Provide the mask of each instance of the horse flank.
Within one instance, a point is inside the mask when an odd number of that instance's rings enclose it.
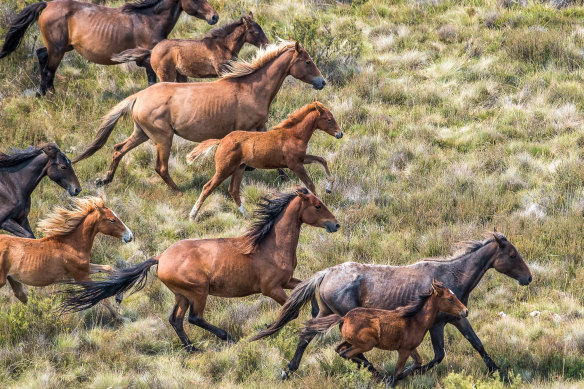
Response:
[[[104,203],[102,197],[86,197],[84,198],[77,198],[73,200],[73,204],[69,209],[60,207],[54,209],[52,213],[46,218],[39,222],[38,226],[38,230],[42,232],[45,236],[64,236],[70,233],[78,227],[82,223],[86,216],[92,212],[97,208],[104,208]]]
[[[221,75],[221,79],[239,78],[250,74],[261,68],[272,60],[276,58],[284,52],[295,48],[295,42],[283,40],[279,43],[269,45],[264,48],[258,49],[254,58],[250,61],[239,59],[235,61],[232,61],[225,65],[225,70]]]

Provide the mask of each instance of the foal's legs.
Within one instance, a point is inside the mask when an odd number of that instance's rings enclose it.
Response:
[[[249,214],[243,205],[241,201],[240,194],[240,188],[246,165],[241,164],[235,171],[232,176],[230,184],[228,190],[235,202],[238,207],[239,211],[243,214],[244,217],[249,217]]]
[[[23,284],[15,280],[10,276],[6,277],[14,293],[15,297],[19,299],[23,304],[27,304],[27,296],[25,290],[24,292]]]
[[[353,362],[357,364],[360,369],[363,365],[372,373],[375,378],[379,378],[382,376],[367,359],[359,357],[365,352],[369,351],[373,348],[368,348],[358,347],[349,344],[349,347],[344,347],[338,352],[340,356]],[[338,349],[343,343],[337,347]]]
[[[290,168],[300,179],[309,190],[315,195],[316,195],[315,186],[311,179],[309,177],[305,169],[303,164],[299,164]]]
[[[184,330],[183,323],[184,317],[186,313],[189,306],[189,303],[186,297],[185,297],[176,293],[175,298],[175,305],[171,314],[169,318],[169,322],[177,334],[179,338],[188,352],[192,352],[197,351],[190,340],[186,334]]]
[[[134,123],[134,131],[131,136],[124,141],[114,146],[114,151],[109,169],[104,178],[96,180],[96,184],[99,186],[107,184],[111,182],[114,176],[116,170],[121,160],[126,153],[148,140],[148,137],[143,131],[138,124]]]
[[[217,169],[212,179],[205,184],[201,193],[197,201],[193,207],[191,211],[189,216],[190,220],[194,221],[203,203],[208,196],[228,177],[233,174],[238,165],[231,167],[231,166],[224,169]]]
[[[312,155],[306,155],[305,159],[304,160],[304,164],[308,164],[313,163],[315,162],[320,164],[324,167],[327,177],[328,182],[326,187],[326,191],[327,193],[331,193],[333,184],[335,180],[334,176],[331,173],[328,167],[328,165],[325,159],[321,157]]]
[[[205,292],[194,296],[194,299],[191,304],[190,312],[188,318],[189,323],[196,325],[212,333],[221,339],[232,343],[236,343],[233,339],[226,331],[222,329],[212,325],[203,319],[203,314],[205,307],[208,294]]]
[[[405,376],[401,373],[404,371],[405,364],[410,355],[410,354],[414,353],[410,350],[401,349],[399,350],[398,351],[398,359],[396,365],[395,371],[391,383],[391,387],[395,387],[396,384],[398,380],[400,380]]]

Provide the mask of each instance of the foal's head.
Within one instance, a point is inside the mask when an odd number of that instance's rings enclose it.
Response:
[[[314,104],[320,115],[317,124],[317,128],[327,133],[332,136],[334,136],[338,139],[341,139],[343,137],[344,133],[340,128],[335,119],[332,113],[328,108],[324,107],[321,103],[317,101]]]
[[[328,233],[336,232],[340,227],[340,225],[335,217],[320,199],[303,188],[295,191],[301,202],[300,215],[301,221],[312,226],[325,228]]]
[[[493,266],[497,271],[506,275],[519,281],[520,285],[527,286],[532,280],[532,276],[529,268],[513,244],[510,243],[504,235],[498,232],[493,232],[493,242],[497,244],[497,250],[493,258]]]
[[[131,242],[133,238],[133,234],[131,231],[120,218],[116,215],[114,211],[106,207],[103,202],[99,203],[97,201],[94,205],[98,218],[96,226],[97,227],[97,231],[103,234],[119,238],[125,243]]]
[[[212,25],[216,24],[219,19],[219,17],[217,13],[208,2],[207,0],[180,0],[181,8],[188,14],[197,18],[206,20],[208,24]]]
[[[49,160],[47,166],[47,176],[53,181],[63,188],[66,189],[71,196],[77,196],[82,190],[79,182],[73,169],[71,162],[59,148],[53,143],[49,143],[41,149],[47,155]]]
[[[307,83],[312,84],[314,89],[320,90],[325,87],[326,83],[321,73],[308,53],[297,41],[294,49],[295,51],[291,63],[289,74],[295,78]]]
[[[432,291],[430,298],[434,298],[436,300],[438,309],[441,312],[447,313],[459,317],[466,317],[468,314],[468,310],[466,307],[456,296],[450,289],[446,287],[440,282],[434,279],[431,287]]]
[[[269,44],[269,41],[266,36],[263,30],[257,22],[253,19],[253,15],[251,10],[247,16],[242,17],[242,21],[246,27],[245,38],[245,42],[253,45],[259,48]]]

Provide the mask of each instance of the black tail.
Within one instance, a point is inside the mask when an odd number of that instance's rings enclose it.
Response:
[[[151,258],[135,266],[129,268],[116,270],[109,278],[103,281],[75,283],[72,283],[59,292],[67,297],[60,306],[62,313],[76,312],[84,310],[94,306],[102,300],[127,291],[134,287],[134,292],[141,290],[145,285],[150,267],[158,263],[158,260]]]
[[[16,49],[19,45],[29,25],[36,21],[42,11],[48,4],[44,2],[40,2],[38,3],[32,4],[24,8],[11,23],[9,30],[6,36],[4,45],[0,51],[0,58],[5,57]]]

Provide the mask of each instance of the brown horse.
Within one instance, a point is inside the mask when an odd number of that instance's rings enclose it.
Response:
[[[424,292],[433,278],[440,279],[466,305],[471,293],[488,270],[493,268],[499,272],[517,280],[521,286],[531,284],[532,276],[528,266],[512,243],[501,233],[495,232],[487,240],[463,242],[463,252],[450,260],[436,259],[426,259],[407,266],[393,266],[371,265],[349,262],[334,266],[317,273],[294,289],[275,322],[267,329],[260,332],[255,339],[272,335],[297,316],[305,303],[314,299],[317,291],[320,297],[320,318],[333,314],[344,315],[352,309],[358,307],[385,309],[394,309],[408,304],[412,297]],[[498,370],[497,366],[485,350],[481,341],[466,318],[456,319],[448,315],[440,315],[430,329],[430,333],[435,355],[434,359],[424,366],[414,369],[424,372],[441,362],[445,354],[444,347],[444,327],[449,323],[455,326],[479,353],[490,371]],[[281,374],[284,379],[297,370],[303,353],[314,336],[302,336],[299,341],[296,351],[286,370]]]
[[[243,17],[237,21],[211,30],[206,36],[199,40],[166,39],[158,43],[152,50],[144,48],[130,49],[113,56],[112,60],[121,63],[135,61],[142,63],[147,60],[160,80],[166,82],[187,82],[187,77],[202,78],[219,77],[228,62],[236,60],[244,44],[249,43],[257,47],[261,47],[270,43],[261,27],[253,19],[251,11],[248,16]]]
[[[0,288],[8,281],[16,297],[26,305],[27,297],[22,284],[40,287],[72,280],[79,282],[91,281],[90,274],[100,272],[112,272],[112,267],[105,265],[90,264],[91,251],[96,234],[100,233],[119,238],[128,243],[133,239],[132,233],[111,209],[106,208],[101,198],[91,197],[73,200],[74,206],[70,209],[58,208],[44,220],[39,223],[39,229],[47,235],[39,240],[0,235]],[[113,315],[119,318],[119,315],[108,302],[103,302]]]
[[[320,72],[308,54],[297,42],[283,42],[278,45],[271,45],[264,49],[260,49],[251,63],[239,60],[228,65],[230,70],[219,81],[181,84],[175,83],[159,83],[128,97],[113,108],[104,118],[95,140],[74,162],[87,158],[104,146],[120,117],[130,114],[134,122],[134,132],[127,140],[114,146],[114,152],[112,162],[105,178],[98,180],[98,184],[106,184],[111,182],[121,158],[129,151],[149,139],[155,143],[156,155],[155,170],[175,193],[182,193],[169,175],[168,164],[173,138],[175,134],[191,141],[200,142],[209,139],[221,138],[233,131],[260,131],[265,130],[270,105],[286,77],[290,75],[302,81],[313,85],[314,89],[323,89],[326,83]]]
[[[320,200],[303,189],[294,193],[284,194],[270,200],[264,198],[260,203],[253,226],[245,235],[234,238],[183,240],[174,244],[161,254],[134,267],[117,270],[107,281],[82,284],[85,290],[68,289],[69,297],[64,303],[64,311],[77,311],[89,308],[103,299],[128,290],[134,285],[143,286],[150,267],[158,264],[158,277],[175,295],[175,304],[169,320],[187,351],[196,351],[183,329],[183,318],[189,309],[188,321],[216,335],[221,339],[231,341],[231,336],[225,331],[206,322],[203,315],[208,295],[224,297],[240,297],[261,293],[282,305],[286,300],[284,289],[292,289],[301,282],[292,276],[297,264],[296,252],[301,226],[304,222],[312,226],[324,228],[329,232],[336,232],[340,226],[334,216]]]
[[[365,359],[360,359],[360,355],[375,348],[398,351],[398,358],[393,377],[390,381],[393,387],[400,380],[406,377],[412,369],[404,373],[405,364],[409,356],[413,357],[415,363],[412,367],[421,367],[422,359],[417,350],[429,328],[433,325],[440,312],[459,318],[467,317],[468,310],[452,291],[434,279],[429,292],[420,294],[414,302],[406,306],[391,310],[368,308],[354,308],[344,316],[335,314],[324,317],[315,318],[307,322],[300,336],[314,336],[319,333],[325,333],[340,323],[343,342],[338,345],[335,350],[340,356],[356,363],[360,366],[364,365],[373,373],[374,379],[382,378],[381,374]]]
[[[191,163],[202,155],[209,155],[211,150],[214,146],[219,145],[215,153],[215,160],[216,172],[212,179],[205,184],[199,198],[191,210],[190,217],[193,221],[205,199],[226,179],[232,175],[229,191],[239,209],[243,215],[247,217],[247,212],[241,201],[239,193],[241,183],[246,166],[263,169],[288,168],[295,172],[310,191],[315,194],[315,186],[305,170],[304,165],[316,162],[323,166],[327,174],[328,182],[326,191],[330,194],[334,179],[324,158],[306,154],[308,142],[315,131],[319,129],[338,139],[342,138],[343,134],[331,112],[319,102],[314,102],[299,109],[277,126],[267,132],[256,132],[236,131],[229,134],[221,140],[213,139],[202,142],[187,157],[187,161]]]
[[[97,64],[108,65],[117,64],[111,58],[113,54],[137,47],[151,48],[167,37],[174,27],[183,9],[188,14],[205,20],[210,24],[215,24],[218,20],[218,15],[206,0],[140,0],[136,3],[127,3],[117,9],[94,4],[69,0],[62,1],[41,2],[30,5],[23,9],[12,22],[4,44],[0,52],[0,59],[6,56],[17,48],[30,24],[38,19],[39,24],[46,46],[37,50],[41,74],[40,94],[45,94],[49,89],[54,90],[53,83],[56,71],[65,53],[74,49],[86,59]],[[156,76],[148,64],[138,64],[146,68],[149,81],[156,82]]]

